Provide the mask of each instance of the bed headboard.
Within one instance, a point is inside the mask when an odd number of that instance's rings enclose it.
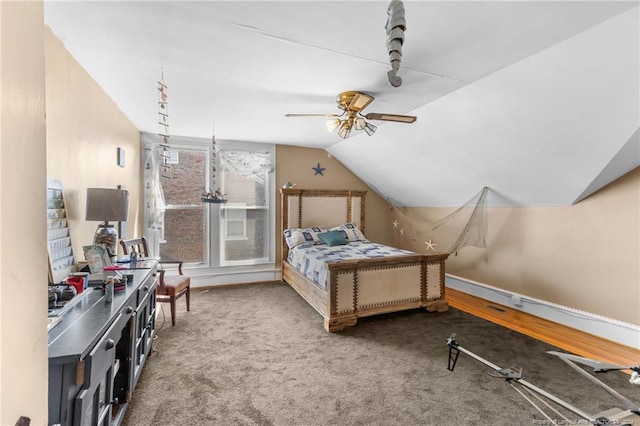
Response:
[[[364,234],[365,230],[365,202],[366,190],[325,190],[311,189],[281,188],[282,200],[281,209],[282,223],[281,233],[287,228],[305,228],[313,226],[324,226],[328,228],[336,226],[346,222],[353,222]],[[286,259],[289,250],[282,235],[282,260]]]

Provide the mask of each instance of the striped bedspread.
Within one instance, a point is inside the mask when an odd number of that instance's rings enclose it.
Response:
[[[287,261],[307,278],[322,289],[326,289],[327,285],[327,278],[328,270],[326,265],[330,262],[336,262],[342,260],[347,260],[373,258],[379,258],[393,256],[412,255],[417,253],[397,248],[391,247],[368,241],[353,241],[346,245],[330,246],[324,244],[304,243],[297,246],[289,250]]]

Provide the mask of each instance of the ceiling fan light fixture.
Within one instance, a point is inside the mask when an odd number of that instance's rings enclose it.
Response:
[[[354,126],[356,129],[357,130],[363,130],[367,124],[364,118],[360,117],[359,117],[354,120]]]
[[[351,131],[352,125],[349,121],[345,120],[344,120],[340,126],[338,132],[338,136],[342,138],[342,139],[346,139],[349,135]]]
[[[369,135],[367,136],[372,136],[375,132],[377,130],[377,126],[373,125],[370,123],[366,123],[365,127],[364,128],[365,132]]]
[[[328,131],[331,132],[333,131],[340,126],[342,122],[340,119],[336,118],[328,120],[325,122]]]

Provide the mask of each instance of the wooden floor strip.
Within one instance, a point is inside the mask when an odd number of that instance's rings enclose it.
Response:
[[[633,366],[640,365],[640,349],[626,346],[538,317],[458,291],[447,287],[446,296],[450,306],[468,313],[545,342],[559,348],[577,355],[609,363],[627,366]]]

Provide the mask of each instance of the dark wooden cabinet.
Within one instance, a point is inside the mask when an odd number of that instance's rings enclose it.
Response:
[[[112,302],[107,303],[101,289],[89,289],[88,293],[80,295],[81,300],[61,316],[61,321],[49,333],[49,424],[74,426],[97,425],[104,426],[121,424],[126,408],[147,358],[151,350],[155,325],[156,267],[154,263],[149,269],[140,269],[133,271],[133,282],[129,283],[124,290],[115,293]]]
[[[145,362],[150,351],[155,331],[156,301],[156,295],[155,286],[153,289],[148,286],[142,286],[138,291],[138,305],[135,326],[135,330],[133,342],[133,359],[132,366],[133,370],[131,388],[136,385]]]

